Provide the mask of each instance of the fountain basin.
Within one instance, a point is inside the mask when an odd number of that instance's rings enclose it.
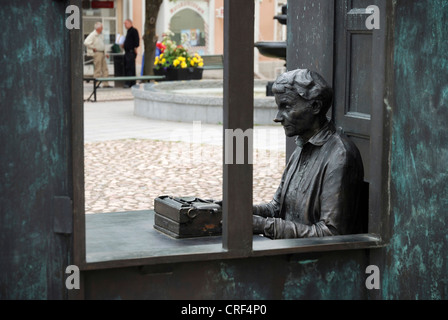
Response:
[[[267,57],[286,59],[286,51],[287,49],[286,42],[270,41],[261,41],[255,43],[255,47],[258,49],[261,54]]]
[[[172,81],[148,83],[137,85],[132,87],[132,92],[134,96],[134,114],[138,116],[159,120],[186,122],[201,121],[202,123],[219,124],[223,122],[223,80],[193,80],[191,81]],[[266,87],[267,81],[261,80],[254,80],[254,124],[263,125],[273,125],[277,110],[274,97],[270,96],[266,96]]]

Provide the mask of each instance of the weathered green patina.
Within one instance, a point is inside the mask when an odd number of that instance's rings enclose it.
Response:
[[[0,299],[31,299],[64,298],[64,270],[63,265],[67,263],[69,254],[69,244],[66,238],[53,234],[54,211],[52,207],[54,195],[68,195],[70,191],[68,142],[70,138],[68,111],[70,95],[70,79],[67,29],[65,27],[65,3],[61,1],[32,1],[26,2],[2,1],[0,16],[4,28],[1,39],[1,51],[0,100],[2,104],[0,128],[1,147],[0,152],[0,224],[1,228],[0,237],[1,248],[0,257]]]
[[[446,232],[447,226],[448,190],[448,172],[446,168],[448,161],[448,128],[446,122],[448,118],[448,26],[446,22],[448,18],[448,3],[444,1],[397,1],[395,10],[394,55],[395,77],[394,81],[395,97],[393,108],[392,135],[392,143],[390,156],[391,212],[393,219],[393,233],[386,251],[387,257],[383,275],[382,291],[384,299],[446,299],[448,295],[448,273],[447,256],[448,248]]]

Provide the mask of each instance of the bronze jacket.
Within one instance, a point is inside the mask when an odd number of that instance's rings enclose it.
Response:
[[[291,156],[283,174],[281,181],[272,201],[268,203],[254,206],[254,232],[258,231],[273,239],[290,238],[317,237],[355,233],[359,232],[359,213],[360,195],[363,185],[364,172],[361,157],[359,151],[353,142],[341,132],[337,132],[330,121],[323,128],[304,144],[297,137],[296,141],[297,147]]]

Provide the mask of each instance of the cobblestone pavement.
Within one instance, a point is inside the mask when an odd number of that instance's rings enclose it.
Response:
[[[154,198],[161,195],[188,196],[192,195],[204,198],[222,199],[222,126],[218,125],[180,123],[159,121],[134,116],[132,94],[130,89],[99,89],[96,103],[86,102],[84,106],[85,122],[85,191],[86,213],[114,212],[153,209]],[[285,164],[284,137],[283,129],[276,126],[255,126],[254,131],[253,187],[253,197],[254,203],[270,201],[280,181]]]

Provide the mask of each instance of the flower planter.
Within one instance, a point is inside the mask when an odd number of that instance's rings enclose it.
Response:
[[[194,68],[190,67],[190,68],[177,69],[173,68],[166,68],[154,69],[154,74],[157,75],[165,75],[165,81],[190,80],[198,80],[202,79],[203,68]]]

